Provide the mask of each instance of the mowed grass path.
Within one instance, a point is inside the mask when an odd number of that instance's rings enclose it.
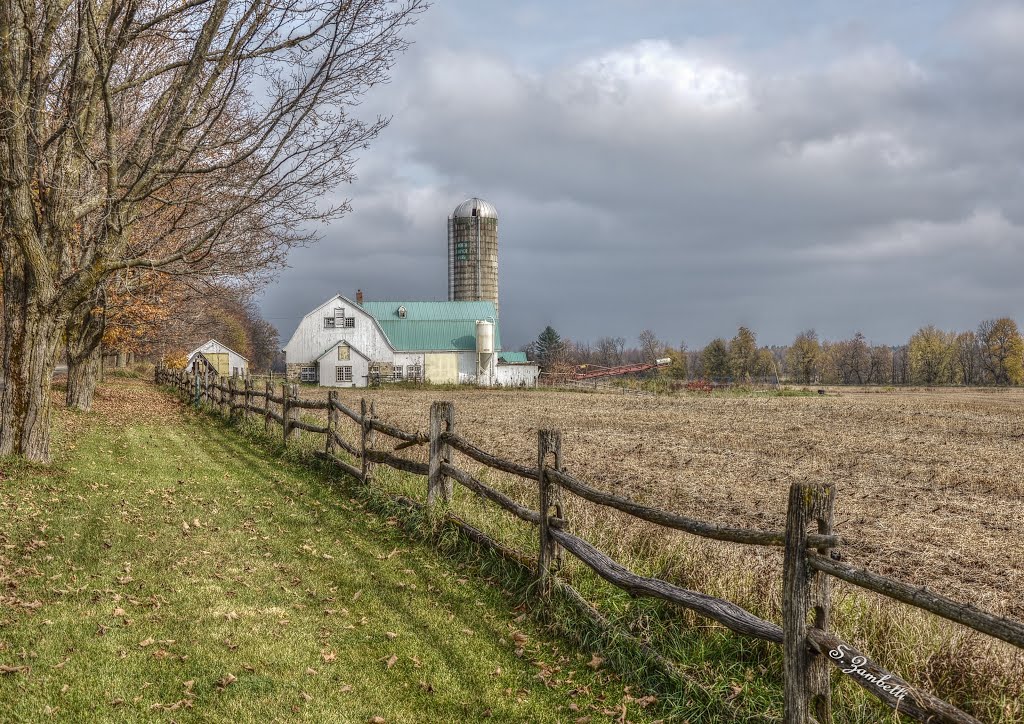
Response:
[[[144,382],[126,382],[103,387],[95,414],[58,416],[60,455],[48,470],[0,460],[0,715],[0,721],[323,721],[327,722],[526,721],[643,721],[646,717],[614,678],[586,665],[590,658],[544,638],[514,605],[514,596],[402,533],[396,521],[365,510],[342,487],[300,467],[274,459],[227,428],[186,411]]]

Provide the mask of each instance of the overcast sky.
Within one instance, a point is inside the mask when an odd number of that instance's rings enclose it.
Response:
[[[925,323],[948,329],[974,328],[981,319],[1009,315],[1024,323],[1024,82],[1024,3],[921,1],[644,0],[530,1],[438,0],[409,35],[415,44],[399,61],[392,84],[374,90],[363,111],[393,115],[392,124],[356,164],[357,182],[336,189],[354,211],[325,229],[318,245],[296,251],[260,304],[286,341],[301,316],[338,290],[351,297],[361,287],[369,299],[445,299],[447,214],[469,195],[485,198],[499,211],[499,267],[503,341],[509,350],[528,342],[548,323],[572,340],[623,335],[632,345],[644,327],[676,346],[684,339],[692,349],[747,324],[764,344],[786,344],[803,328],[837,340],[860,330],[874,343],[901,343]]]

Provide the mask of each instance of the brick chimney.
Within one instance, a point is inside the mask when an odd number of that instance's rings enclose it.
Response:
[[[356,303],[361,306],[362,306],[364,299],[363,293],[361,289],[357,289],[356,298]]]

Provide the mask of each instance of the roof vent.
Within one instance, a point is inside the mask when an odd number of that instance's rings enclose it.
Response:
[[[399,306],[398,310],[397,308],[397,313],[398,317],[403,319],[406,318],[407,312],[406,308],[403,306]]]

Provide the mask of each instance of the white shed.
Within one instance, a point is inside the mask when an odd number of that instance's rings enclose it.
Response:
[[[214,339],[210,340],[194,350],[187,356],[186,369],[195,372],[209,370],[220,376],[245,377],[249,375],[249,360],[243,356]]]

